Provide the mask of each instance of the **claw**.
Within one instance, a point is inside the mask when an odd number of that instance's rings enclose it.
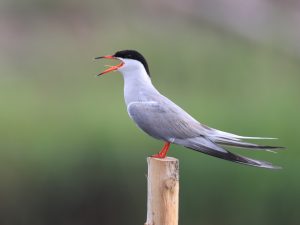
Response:
[[[166,156],[161,155],[163,154],[158,153],[153,155],[150,157],[157,158],[165,158]]]

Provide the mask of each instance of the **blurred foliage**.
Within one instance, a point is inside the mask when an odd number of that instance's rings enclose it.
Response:
[[[171,13],[166,14],[149,12],[135,1],[123,1],[99,2],[90,0],[85,2],[73,1],[29,1],[20,5],[13,1],[2,1],[3,22],[0,24],[4,30],[0,43],[0,127],[0,225],[29,224],[33,225],[132,224],[143,224],[146,217],[146,156],[156,153],[163,144],[142,133],[128,117],[123,100],[123,83],[120,73],[109,74],[100,78],[95,78],[107,62],[93,61],[93,57],[108,54],[124,49],[137,49],[148,59],[153,82],[160,91],[184,108],[203,123],[219,129],[243,135],[280,137],[265,143],[285,146],[289,149],[276,154],[232,149],[241,154],[269,161],[285,169],[277,171],[259,169],[230,163],[173,145],[169,154],[180,159],[181,172],[180,224],[265,225],[298,224],[296,215],[299,208],[300,194],[298,139],[300,105],[299,98],[300,68],[299,59],[282,53],[270,48],[248,42],[188,18],[183,18]]]

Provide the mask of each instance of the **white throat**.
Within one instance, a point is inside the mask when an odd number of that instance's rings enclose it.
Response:
[[[151,97],[151,93],[156,92],[157,94],[157,91],[152,84],[151,80],[144,67],[143,64],[136,60],[128,59],[123,59],[121,60],[125,63],[122,67],[118,69],[122,74],[124,79],[124,96],[126,104],[127,105],[131,103],[132,102],[148,101]]]

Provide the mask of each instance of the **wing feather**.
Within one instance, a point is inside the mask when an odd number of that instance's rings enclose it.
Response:
[[[201,124],[179,107],[172,102],[171,101],[167,103],[163,102],[150,101],[148,102],[133,102],[128,105],[127,110],[130,116],[136,123],[141,129],[151,136],[160,139],[168,141],[179,138],[180,139],[191,138],[203,135],[205,134],[205,128],[201,126]]]
[[[280,169],[281,167],[276,166],[271,164],[271,163],[264,161],[253,159],[236,154],[233,153],[223,148],[205,137],[196,137],[196,138],[180,140],[176,140],[176,144],[182,145],[186,147],[206,154],[219,158],[237,163],[244,164],[257,167],[272,169]]]
[[[262,146],[241,141],[240,139],[249,139],[252,137],[245,137],[217,130],[206,126],[200,123],[178,106],[171,101],[165,98],[162,98],[157,101],[137,102],[132,102],[128,105],[127,110],[130,116],[143,131],[155,138],[175,143],[215,157],[238,163],[259,167],[274,169],[280,168],[267,162],[256,160],[238,155],[234,154],[218,145],[219,144],[258,149],[265,149],[263,150],[278,148],[280,147]]]

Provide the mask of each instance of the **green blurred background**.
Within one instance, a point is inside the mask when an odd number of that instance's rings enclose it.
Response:
[[[117,0],[105,1],[1,0],[0,5],[0,163],[0,225],[50,225],[143,224],[146,218],[146,157],[159,151],[163,143],[149,137],[140,131],[128,117],[123,100],[123,80],[119,72],[95,78],[107,62],[93,61],[93,57],[114,53],[118,50],[137,49],[148,59],[154,85],[163,93],[205,124],[226,131],[249,136],[272,136],[280,139],[263,143],[286,146],[287,150],[275,154],[234,149],[237,153],[272,162],[285,168],[279,172],[249,167],[227,162],[173,145],[169,154],[180,159],[180,224],[191,225],[203,224],[210,225],[266,225],[299,224],[300,190],[299,170],[300,84],[300,75],[299,27],[292,26],[297,18],[288,15],[300,8],[294,1],[267,1],[259,0],[245,4],[241,1],[158,1]]]

